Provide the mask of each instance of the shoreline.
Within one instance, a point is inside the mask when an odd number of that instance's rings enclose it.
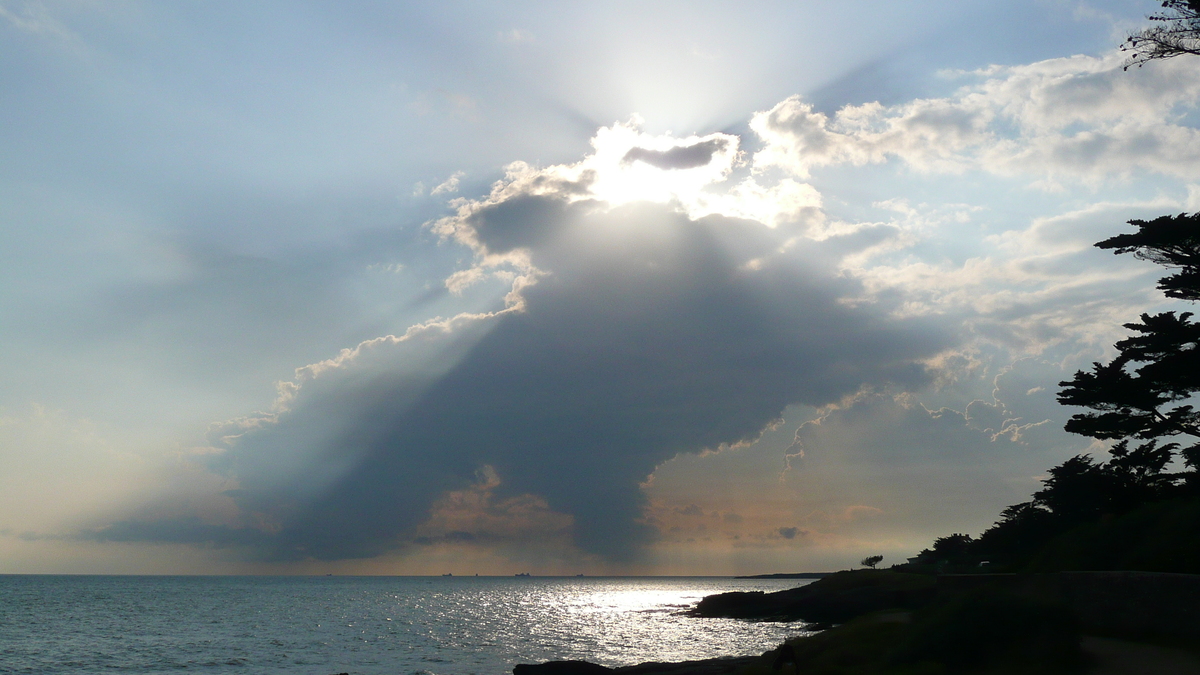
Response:
[[[835,572],[811,572],[807,573],[778,573],[742,576],[734,576],[735,579],[821,579],[837,573]]]
[[[695,617],[720,617],[756,621],[802,621],[795,634],[773,649],[757,655],[665,663],[652,662],[612,668],[583,661],[560,661],[513,667],[514,675],[744,675],[775,672],[787,664],[804,673],[852,672],[867,675],[894,675],[928,663],[955,672],[1054,673],[1200,675],[1200,651],[1195,640],[1200,634],[1200,575],[1123,571],[953,575],[932,576],[892,571],[856,570],[792,589],[773,592],[728,592],[706,597],[685,614]]]
[[[554,661],[537,664],[518,664],[512,669],[513,675],[732,675],[765,659],[771,651],[758,656],[720,657],[698,660],[674,662],[647,662],[634,665],[611,668],[586,661]]]

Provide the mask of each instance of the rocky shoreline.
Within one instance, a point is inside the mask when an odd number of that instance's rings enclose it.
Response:
[[[898,675],[902,673],[1083,673],[1200,675],[1200,652],[1194,639],[1200,632],[1200,576],[1132,572],[1029,575],[948,575],[944,578],[892,571],[859,570],[834,574],[806,586],[772,593],[736,592],[707,596],[688,612],[692,616],[804,622],[808,632],[758,656],[728,657],[676,663],[649,663],[613,668],[582,661],[562,661],[514,667],[513,675],[751,675],[825,673],[844,675]],[[1170,622],[1144,620],[1148,603]],[[1158,670],[1139,669],[1151,662]]]
[[[610,668],[584,661],[556,661],[539,664],[519,664],[513,668],[514,675],[733,675],[762,660],[765,656],[726,657],[684,662],[652,662],[615,668]]]
[[[731,618],[780,621],[803,621],[820,626],[843,623],[856,617],[880,610],[899,609],[911,610],[928,603],[937,592],[936,580],[933,576],[886,571],[856,570],[827,576],[814,583],[773,593],[756,592],[730,592],[705,597],[689,613],[695,617]]]

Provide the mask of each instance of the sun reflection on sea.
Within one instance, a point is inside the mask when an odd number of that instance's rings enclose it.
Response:
[[[585,613],[663,611],[671,608],[678,609],[685,609],[702,597],[699,593],[672,589],[638,589],[636,590],[623,590],[601,591],[578,596],[570,611]]]
[[[784,638],[805,632],[804,623],[751,623],[729,619],[695,618],[683,613],[704,596],[728,590],[758,590],[753,584],[726,579],[697,580],[673,578],[596,579],[545,581],[530,587],[521,602],[521,611],[528,622],[509,636],[519,642],[538,642],[546,651],[561,654],[552,658],[583,659],[611,666],[632,664],[647,661],[675,661],[755,653],[772,647]]]

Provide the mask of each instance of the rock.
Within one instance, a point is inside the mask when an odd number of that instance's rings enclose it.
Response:
[[[673,663],[649,662],[636,665],[610,668],[584,661],[557,661],[534,665],[520,664],[514,667],[513,675],[730,675],[751,664],[759,661],[761,657],[749,656],[732,658],[726,657]]]
[[[767,594],[760,592],[733,592],[704,597],[691,612],[694,616],[793,621],[800,620],[812,623],[843,623],[857,616],[884,609],[914,609],[927,603],[936,594],[936,581],[930,576],[871,570],[859,570],[831,575],[806,586]]]
[[[584,661],[552,661],[541,664],[518,664],[513,669],[513,675],[605,675],[614,673],[614,670],[600,665]]]
[[[760,656],[734,657],[726,657],[675,663],[664,663],[650,662],[637,665],[618,668],[611,671],[617,675],[730,675],[760,660]]]

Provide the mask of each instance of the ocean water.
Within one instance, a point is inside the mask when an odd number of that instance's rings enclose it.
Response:
[[[807,583],[803,580],[749,580],[687,577],[579,578],[500,577],[263,577],[42,576],[0,575],[0,673],[61,674],[132,673],[189,673],[409,675],[499,675],[510,672],[514,664],[579,658],[611,666],[759,653],[804,630],[804,624],[691,618],[679,614],[705,595],[734,590],[779,590]]]

